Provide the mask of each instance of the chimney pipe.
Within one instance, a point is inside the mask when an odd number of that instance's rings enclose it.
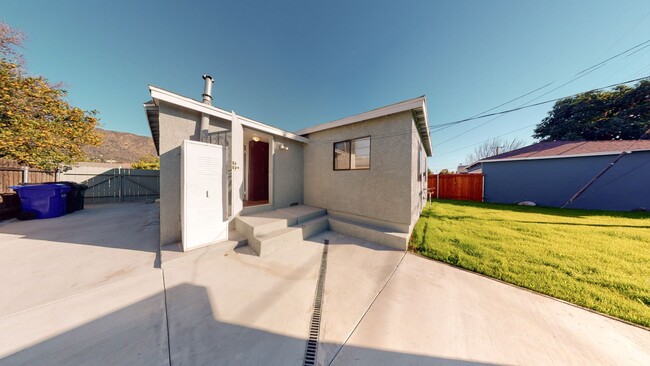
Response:
[[[202,76],[205,81],[204,86],[204,90],[202,95],[203,97],[203,103],[211,105],[212,103],[212,85],[214,82],[213,78],[209,75],[206,74]]]
[[[202,76],[205,81],[204,85],[203,98],[203,103],[210,105],[212,104],[212,90],[213,78],[206,74]],[[208,131],[210,119],[209,115],[202,113],[201,117],[200,126],[200,130],[199,141],[204,142],[208,142]]]

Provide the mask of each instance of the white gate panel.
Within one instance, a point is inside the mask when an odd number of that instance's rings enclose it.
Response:
[[[185,140],[181,149],[181,211],[182,245],[184,251],[227,239],[228,227],[227,219],[224,215],[225,199],[224,193],[225,181],[225,148],[217,145]]]

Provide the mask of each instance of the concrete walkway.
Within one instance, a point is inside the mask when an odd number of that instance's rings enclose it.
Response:
[[[576,307],[443,264],[413,255],[407,254],[400,266],[332,364],[337,365],[391,365],[395,364],[422,365],[634,365],[650,365],[650,332]]]
[[[291,243],[267,257],[257,257],[248,247],[219,250],[207,247],[159,264],[157,210],[153,204],[124,204],[93,207],[62,218],[35,221],[0,223],[0,284],[0,365],[75,365],[98,364],[125,365],[302,365],[324,239],[330,240],[318,359],[321,365],[392,365],[396,364],[447,365],[535,364],[650,365],[650,332],[443,264],[328,231],[308,239]]]

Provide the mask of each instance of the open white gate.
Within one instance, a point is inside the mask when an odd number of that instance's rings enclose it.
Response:
[[[226,185],[225,168],[225,147],[195,141],[185,140],[181,148],[181,223],[183,252],[197,247],[220,241],[227,240],[228,224],[224,209],[227,198],[224,193]]]

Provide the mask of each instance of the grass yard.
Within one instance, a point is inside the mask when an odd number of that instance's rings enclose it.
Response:
[[[413,231],[410,244],[410,250],[428,257],[492,277],[650,328],[650,214],[638,212],[632,213],[574,210],[439,200],[427,205]]]

